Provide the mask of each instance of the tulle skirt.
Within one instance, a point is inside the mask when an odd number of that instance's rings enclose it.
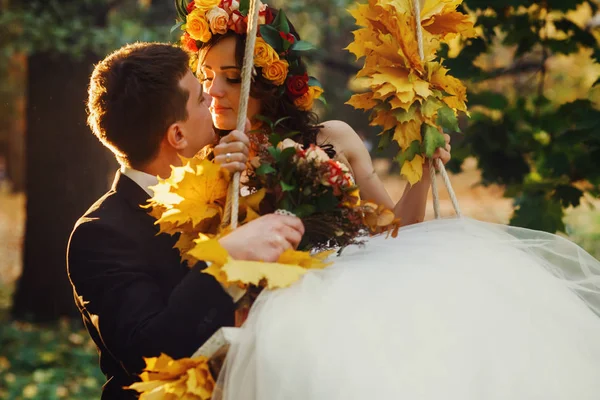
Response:
[[[600,397],[600,263],[578,246],[557,235],[460,218],[427,222],[403,228],[397,238],[373,237],[363,246],[352,246],[333,258],[333,265],[323,270],[311,271],[290,288],[263,292],[257,300],[229,352],[218,382],[223,392],[216,397],[226,400],[350,400],[354,399],[453,400],[596,400]]]

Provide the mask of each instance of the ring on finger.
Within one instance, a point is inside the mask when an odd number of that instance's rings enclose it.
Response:
[[[225,161],[226,163],[230,163],[232,160],[231,158],[232,154],[230,153],[226,153],[225,157]]]

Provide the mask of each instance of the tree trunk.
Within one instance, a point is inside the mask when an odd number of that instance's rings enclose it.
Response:
[[[25,190],[25,162],[24,158],[25,154],[25,94],[21,89],[15,94],[14,101],[14,115],[10,125],[7,146],[7,177],[11,184],[13,192],[21,192]],[[11,66],[9,74],[10,79],[14,82],[18,82],[17,87],[25,87],[25,82],[27,66],[27,59],[25,55],[20,54],[13,57],[11,61]]]
[[[31,56],[29,60],[26,117],[26,170],[27,218],[24,245],[23,272],[14,296],[12,313],[15,318],[39,321],[51,321],[63,316],[78,316],[73,300],[72,291],[65,269],[66,249],[69,236],[75,222],[95,200],[107,190],[112,169],[115,165],[109,152],[103,148],[87,127],[85,106],[89,77],[97,57],[89,55],[78,61],[48,53],[39,53]]]

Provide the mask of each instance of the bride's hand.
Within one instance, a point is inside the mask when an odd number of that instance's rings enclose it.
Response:
[[[440,159],[445,166],[449,162],[451,158],[451,154],[450,135],[444,134],[446,144],[444,148],[438,148],[435,152],[433,156],[433,160]],[[429,162],[426,160],[424,164],[424,168],[427,169],[429,168]]]
[[[233,130],[227,135],[221,138],[218,145],[214,147],[215,162],[219,164],[232,173],[239,172],[243,172],[246,168],[246,164],[248,160],[249,152],[249,138],[245,133],[237,130]],[[246,125],[246,130],[249,130],[249,121]]]

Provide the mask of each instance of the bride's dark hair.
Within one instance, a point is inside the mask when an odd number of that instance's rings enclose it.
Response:
[[[260,68],[256,67],[258,72],[254,77],[250,92],[251,97],[261,100],[261,115],[270,121],[275,122],[284,117],[288,117],[278,124],[277,130],[283,132],[299,132],[291,138],[302,144],[305,148],[313,144],[317,144],[323,148],[331,158],[336,154],[332,145],[328,144],[317,143],[317,135],[321,128],[317,114],[311,111],[304,111],[299,109],[281,87],[274,84],[262,76]],[[241,68],[243,63],[246,35],[240,35],[231,30],[226,33],[213,35],[211,39],[200,46],[200,63],[208,51],[218,43],[226,38],[233,37],[236,41],[235,57],[237,65]],[[295,28],[289,23],[291,33],[299,40],[301,40]],[[277,11],[273,11],[275,18]]]

